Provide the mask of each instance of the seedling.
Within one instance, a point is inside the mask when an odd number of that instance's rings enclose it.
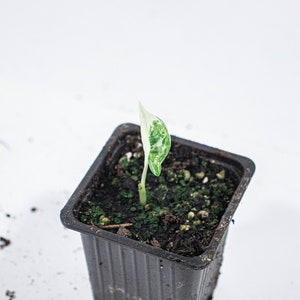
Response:
[[[167,128],[165,124],[161,119],[147,111],[142,105],[143,104],[139,103],[140,122],[141,132],[141,136],[144,153],[144,166],[140,182],[138,186],[140,203],[144,206],[147,202],[146,185],[146,179],[148,167],[155,176],[159,176],[162,168],[161,165],[164,160],[167,156],[170,150],[171,144],[171,139]]]

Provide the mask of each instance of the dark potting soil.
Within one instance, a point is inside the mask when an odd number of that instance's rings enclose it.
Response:
[[[198,150],[194,150],[189,147],[172,142],[171,150],[162,165],[162,174],[158,177],[154,176],[149,169],[146,182],[147,198],[147,204],[143,207],[139,202],[138,185],[142,173],[144,160],[142,146],[139,135],[127,135],[125,145],[120,150],[114,164],[111,160],[99,176],[92,195],[82,204],[78,216],[81,222],[99,227],[171,252],[186,256],[197,256],[204,252],[208,246],[215,230],[238,184],[238,179],[236,174]]]
[[[10,245],[11,243],[11,241],[3,237],[0,237],[0,250]]]
[[[5,294],[8,298],[9,296],[9,300],[12,300],[16,298],[15,291],[13,291],[7,290]]]

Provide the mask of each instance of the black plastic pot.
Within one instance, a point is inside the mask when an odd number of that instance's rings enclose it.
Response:
[[[99,181],[99,174],[104,165],[111,164],[122,147],[121,138],[130,133],[139,133],[139,126],[132,124],[123,124],[117,127],[89,170],[61,212],[61,221],[66,227],[81,233],[93,294],[95,300],[180,300],[184,299],[193,300],[206,300],[211,299],[216,285],[222,260],[223,251],[229,224],[255,170],[255,164],[248,158],[173,136],[172,141],[183,144],[188,147],[196,148],[209,159],[235,173],[239,180],[238,186],[217,227],[206,251],[198,257],[186,257],[157,248],[83,223],[78,220],[78,212],[82,203],[90,198]]]

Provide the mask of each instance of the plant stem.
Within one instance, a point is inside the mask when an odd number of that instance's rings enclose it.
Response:
[[[144,161],[144,166],[142,174],[141,181],[138,186],[140,202],[140,204],[144,206],[145,205],[147,201],[146,188],[146,179],[148,167],[148,160],[146,157]]]

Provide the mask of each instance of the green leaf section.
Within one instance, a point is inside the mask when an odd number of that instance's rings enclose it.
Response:
[[[148,159],[149,163],[149,167],[151,171],[155,176],[159,176],[161,173],[161,169],[162,169],[161,165],[164,160],[167,156],[169,152],[171,145],[171,139],[165,124],[161,119],[157,118],[157,119],[153,121],[150,127],[149,137],[150,145],[150,151]]]

